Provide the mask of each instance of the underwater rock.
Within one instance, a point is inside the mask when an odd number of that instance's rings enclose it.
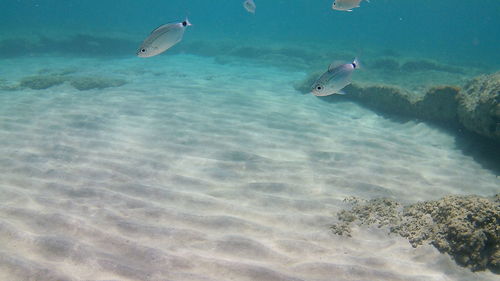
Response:
[[[350,99],[366,107],[379,112],[410,118],[416,118],[452,127],[458,127],[462,126],[480,135],[500,140],[500,72],[494,76],[473,79],[462,92],[457,86],[437,86],[429,89],[422,95],[418,95],[398,87],[386,85],[379,85],[361,86],[357,84],[351,84],[344,89],[346,99]],[[304,94],[309,93],[312,85],[323,72],[317,71],[309,75],[294,85],[296,90]]]
[[[395,114],[403,116],[409,116],[413,117],[415,114],[415,98],[407,91],[397,87],[391,86],[379,85],[364,87],[359,86],[355,84],[351,84],[343,90],[349,95],[345,96],[356,101],[363,105],[376,110],[391,114]]]
[[[353,206],[350,210],[342,210],[337,215],[340,222],[330,227],[335,234],[344,236],[351,237],[351,224],[357,221],[361,224],[366,225],[371,225],[375,224],[379,227],[397,225],[401,223],[401,219],[400,212],[403,206],[391,199],[382,198],[374,199],[367,201],[354,197],[350,197],[343,200]]]
[[[94,89],[101,89],[111,87],[118,87],[126,84],[126,81],[122,79],[109,78],[99,77],[78,77],[72,79],[70,83],[72,86],[81,91],[89,90]]]
[[[458,105],[457,97],[460,90],[458,87],[448,86],[440,86],[429,89],[425,94],[422,99],[416,102],[415,105],[416,116],[421,119],[428,120],[438,123],[450,126],[458,126],[459,124],[457,111]]]
[[[6,57],[23,56],[37,54],[57,53],[61,54],[94,55],[103,55],[110,56],[127,55],[135,50],[137,42],[123,38],[116,38],[113,36],[97,36],[86,34],[76,34],[71,37],[62,39],[58,37],[53,38],[42,36],[31,38],[22,38],[6,39],[0,40],[0,57]]]
[[[412,246],[416,247],[425,243],[435,246],[440,252],[447,253],[460,265],[475,271],[488,269],[495,273],[500,273],[500,193],[493,198],[485,198],[477,196],[448,196],[436,201],[429,201],[413,204],[402,208],[401,204],[391,199],[374,199],[367,201],[355,198],[346,199],[352,204],[351,210],[344,210],[338,213],[339,222],[330,227],[335,234],[346,236],[351,236],[351,224],[356,223],[362,225],[375,225],[379,227],[388,227],[390,232],[398,234],[408,239]]]
[[[481,135],[500,141],[500,71],[494,74],[477,77],[467,83],[458,96],[459,103],[458,108],[458,117],[465,128]]]
[[[11,85],[7,80],[3,79],[0,78],[0,91],[15,91],[21,89],[20,85],[18,84],[15,85]]]
[[[20,87],[25,88],[29,88],[37,90],[46,89],[64,83],[67,79],[59,75],[36,75],[38,76],[33,76],[25,77],[21,80],[20,85]]]

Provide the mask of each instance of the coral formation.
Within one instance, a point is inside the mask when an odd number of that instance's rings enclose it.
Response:
[[[500,141],[500,72],[495,73],[495,74],[477,77],[467,83],[458,96],[459,103],[458,108],[458,114],[460,121],[467,129],[484,136]]]
[[[356,199],[349,199],[353,206],[350,210],[344,210],[338,213],[339,223],[331,227],[334,233],[347,236],[351,235],[351,225],[356,222],[360,224],[375,225],[379,227],[387,226],[390,232],[398,234],[408,239],[413,247],[428,243],[434,246],[440,251],[453,257],[458,264],[469,268],[474,271],[489,269],[495,273],[500,273],[500,193],[493,198],[485,198],[477,196],[448,196],[436,201],[429,201],[413,204],[402,208],[398,202],[390,199],[374,199],[367,201]]]
[[[20,85],[20,87],[25,88],[29,88],[38,90],[42,89],[46,89],[64,83],[66,80],[66,78],[59,75],[38,75],[36,76],[31,76],[25,77],[21,80]]]
[[[118,87],[126,84],[126,81],[122,79],[109,78],[97,77],[78,77],[72,79],[70,83],[72,86],[81,91],[89,90],[94,89],[101,89],[111,87]]]

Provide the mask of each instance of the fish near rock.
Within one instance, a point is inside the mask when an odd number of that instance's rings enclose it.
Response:
[[[342,89],[351,83],[351,76],[355,69],[359,68],[359,63],[357,59],[353,59],[355,60],[351,63],[342,64],[337,62],[333,62],[329,67],[327,71],[320,76],[314,83],[310,91],[316,96],[326,96],[334,94],[343,94]]]
[[[146,38],[138,49],[136,55],[143,58],[155,56],[160,54],[164,52],[182,40],[185,31],[187,27],[192,25],[187,18],[181,22],[170,23],[162,25],[152,31],[150,35]]]
[[[335,0],[332,5],[332,9],[335,10],[352,12],[352,9],[360,7],[360,3],[364,0]],[[369,2],[371,1],[367,0],[365,1]]]

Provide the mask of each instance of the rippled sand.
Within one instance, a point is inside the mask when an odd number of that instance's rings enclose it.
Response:
[[[498,187],[498,179],[455,147],[453,137],[423,123],[416,122],[396,123],[350,102],[327,103],[310,95],[301,95],[293,90],[292,84],[306,74],[242,63],[221,65],[207,58],[163,55],[152,59],[105,60],[54,58],[3,60],[1,74],[11,82],[42,69],[73,69],[73,75],[100,75],[126,79],[130,82],[122,87],[78,92],[67,83],[45,90],[0,91],[0,280],[376,280],[495,280],[491,273],[470,273],[430,246],[413,249],[407,241],[378,229],[358,228],[351,239],[334,236],[328,229],[346,196],[390,197],[407,202],[435,199],[447,194],[468,194],[491,195]]]

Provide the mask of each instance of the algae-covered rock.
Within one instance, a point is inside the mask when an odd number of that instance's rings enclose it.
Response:
[[[495,273],[500,273],[500,206],[499,193],[493,198],[485,198],[477,196],[449,196],[436,201],[428,201],[407,206],[401,209],[399,203],[391,199],[355,200],[351,209],[339,212],[338,216],[339,222],[331,227],[335,234],[350,236],[350,227],[353,223],[383,226],[388,226],[390,232],[398,234],[408,239],[413,247],[428,243],[434,246],[440,251],[453,257],[458,264],[469,268],[474,271],[489,269]]]
[[[15,84],[15,85],[10,84],[7,80],[0,78],[0,91],[15,91],[20,89],[21,88],[19,84]]]
[[[20,85],[21,87],[26,88],[37,89],[35,90],[46,89],[64,83],[66,80],[66,78],[62,76],[58,75],[36,75],[38,76],[33,76],[25,77],[21,80]]]
[[[461,122],[466,128],[481,135],[500,141],[500,72],[490,75],[482,76],[475,78],[467,84],[458,95],[459,104],[458,109],[458,115]]]
[[[452,127],[463,127],[479,135],[488,137],[500,142],[500,72],[492,75],[475,78],[461,90],[454,86],[437,86],[428,90],[423,94],[416,94],[398,87],[386,85],[378,85],[362,86],[354,83],[344,88],[345,98],[350,99],[366,107],[379,112],[410,118],[416,118]],[[324,71],[317,71],[309,75],[304,79],[295,84],[293,88],[302,93],[309,93],[313,83]]]
[[[122,79],[109,78],[99,77],[78,77],[72,79],[70,83],[72,86],[81,91],[89,90],[94,89],[101,89],[111,87],[118,87],[126,84],[126,81]]]
[[[349,202],[353,207],[349,210],[342,210],[337,215],[340,223],[331,226],[332,231],[336,234],[351,237],[351,231],[350,224],[357,221],[361,224],[371,225],[376,223],[379,227],[386,226],[390,226],[399,224],[401,220],[400,215],[401,205],[393,200],[384,198],[374,199],[367,201],[354,197],[344,199],[344,202]]]
[[[355,84],[352,84],[345,88],[345,92],[348,93],[347,97],[352,99],[370,108],[387,113],[413,117],[414,115],[414,99],[409,92],[400,88],[391,86],[379,85],[364,87],[359,86]]]
[[[457,96],[460,90],[459,88],[450,86],[440,86],[429,89],[420,101],[415,104],[416,115],[417,117],[425,120],[429,120],[443,124],[458,126],[458,116],[457,111],[458,103]]]

